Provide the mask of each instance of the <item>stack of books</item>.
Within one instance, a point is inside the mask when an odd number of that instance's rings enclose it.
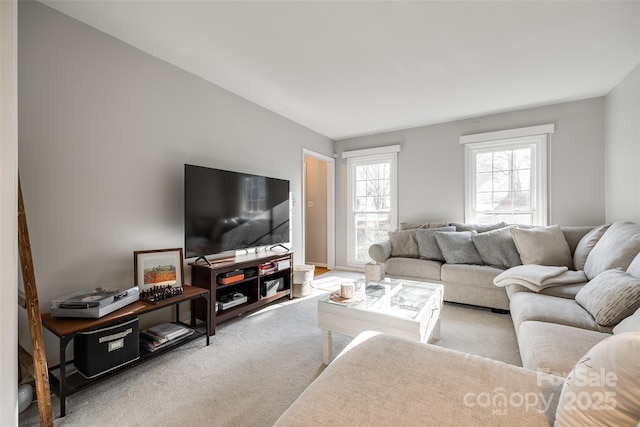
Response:
[[[162,323],[140,332],[140,340],[143,347],[152,352],[157,350],[172,343],[180,340],[194,333],[194,330],[188,327],[174,323]]]

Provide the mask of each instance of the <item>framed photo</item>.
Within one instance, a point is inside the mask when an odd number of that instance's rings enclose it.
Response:
[[[184,282],[183,269],[183,253],[182,248],[175,248],[171,249],[165,249],[138,251],[134,251],[134,259],[135,285],[139,287],[140,291],[144,291],[155,286],[172,287],[182,287]]]

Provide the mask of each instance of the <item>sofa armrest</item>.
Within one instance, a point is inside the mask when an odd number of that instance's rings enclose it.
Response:
[[[391,255],[392,248],[391,243],[388,239],[384,241],[376,242],[370,246],[368,252],[370,257],[375,261],[379,263],[384,263]]]

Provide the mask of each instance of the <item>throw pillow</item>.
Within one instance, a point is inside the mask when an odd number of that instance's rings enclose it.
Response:
[[[509,228],[523,264],[534,264],[552,266],[565,266],[572,270],[573,262],[569,246],[560,227],[556,225],[536,228],[526,230],[515,228]]]
[[[415,235],[415,230],[407,230],[403,231],[394,231],[389,233],[389,238],[392,247],[391,252],[391,257],[419,258],[419,251],[417,241]]]
[[[456,227],[450,226],[448,227],[443,227],[428,229],[416,229],[415,233],[418,244],[420,257],[424,259],[444,262],[445,260],[435,237],[435,233],[438,231],[447,231],[452,232],[456,231]]]
[[[510,229],[516,226],[511,226],[471,235],[473,242],[480,256],[485,264],[495,266],[500,268],[507,269],[522,264],[521,259],[512,237]]]
[[[614,326],[622,320],[630,315],[640,307],[640,280],[619,269],[612,269],[601,273],[585,285],[576,295],[575,300],[593,316],[597,323],[603,326]]]
[[[640,308],[635,311],[635,313],[628,317],[624,319],[613,328],[613,333],[618,334],[626,332],[640,332]]]
[[[615,268],[627,269],[631,262],[640,251],[640,224],[629,222],[614,222],[597,243],[589,254],[585,263],[584,268],[585,273],[590,280],[603,271]]]
[[[482,259],[477,251],[471,238],[472,234],[477,233],[474,231],[452,232],[444,232],[440,231],[435,233],[436,240],[441,250],[446,263],[453,264],[483,264]]]
[[[575,270],[583,270],[587,258],[589,254],[605,232],[609,228],[610,224],[606,224],[595,228],[584,236],[582,238],[578,243],[574,252],[573,258],[573,262]]]
[[[508,226],[508,224],[504,222],[497,223],[493,224],[482,224],[462,223],[458,223],[452,222],[451,225],[456,227],[456,231],[475,231],[479,233],[485,232],[501,228]]]
[[[566,379],[561,392],[557,408],[555,423],[556,427],[573,426],[601,426],[636,427],[640,418],[640,365],[638,355],[640,351],[640,332],[629,332],[610,337],[598,343],[581,358]]]
[[[629,266],[626,271],[632,276],[638,279],[640,279],[640,253],[638,253]]]

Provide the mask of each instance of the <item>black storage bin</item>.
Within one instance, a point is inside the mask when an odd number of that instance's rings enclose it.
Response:
[[[125,322],[94,330],[81,332],[75,337],[74,348],[74,363],[79,372],[87,378],[92,378],[132,362],[139,358],[139,332],[138,317]]]
[[[274,295],[276,292],[284,290],[284,278],[281,277],[276,279],[270,280],[266,280],[261,283],[261,296],[266,297]]]

